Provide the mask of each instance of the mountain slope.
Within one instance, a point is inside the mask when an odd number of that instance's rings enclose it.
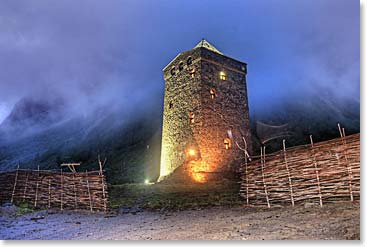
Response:
[[[0,170],[14,169],[19,162],[21,168],[35,168],[39,165],[43,169],[60,169],[59,165],[64,162],[82,162],[81,171],[98,169],[97,159],[98,155],[107,159],[106,172],[110,183],[141,182],[147,179],[153,181],[158,178],[159,173],[162,116],[161,107],[158,103],[149,106],[143,105],[136,108],[134,112],[128,112],[121,107],[116,110],[111,111],[109,107],[101,107],[88,116],[64,116],[61,106],[42,106],[43,102],[30,102],[31,106],[25,107],[27,100],[16,105],[9,117],[0,126]],[[258,112],[250,114],[255,154],[261,149],[256,130],[257,121],[270,125],[288,124],[289,136],[285,137],[287,146],[291,146],[309,143],[309,135],[312,134],[315,142],[338,137],[337,122],[344,126],[347,134],[359,132],[359,103],[350,101],[336,102],[320,97],[314,97],[311,102],[300,98],[276,104],[269,104],[268,108]],[[266,143],[268,152],[280,149],[282,144],[281,138]],[[15,123],[16,129],[11,125]]]
[[[1,125],[3,131],[7,127],[6,138],[2,137],[0,143],[0,170],[15,169],[18,163],[23,168],[35,168],[39,165],[43,169],[60,169],[59,165],[64,162],[82,162],[81,170],[93,170],[98,169],[97,157],[107,158],[106,168],[110,181],[119,182],[143,181],[148,176],[155,180],[159,175],[160,137],[161,115],[160,111],[149,110],[149,115],[139,114],[128,114],[123,111],[110,111],[105,108],[97,109],[92,115],[85,117],[76,116],[69,118],[62,118],[43,124],[44,118],[40,118],[29,126],[29,119],[33,120],[42,115],[43,111],[31,111],[22,116],[26,116],[23,122],[17,117],[18,130],[24,124],[27,131],[11,139],[9,137],[14,128],[9,129],[7,125]],[[10,116],[4,123],[10,123],[14,115],[19,115],[17,111],[23,112],[24,107],[16,108],[21,104],[17,104]]]

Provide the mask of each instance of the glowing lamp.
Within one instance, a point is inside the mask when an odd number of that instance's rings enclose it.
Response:
[[[144,182],[145,184],[149,184],[149,180],[147,178]]]
[[[225,138],[224,141],[224,142],[225,149],[229,150],[227,149],[231,148],[231,140],[229,138]]]
[[[188,153],[190,156],[194,156],[196,153],[194,149],[190,149],[189,148]]]

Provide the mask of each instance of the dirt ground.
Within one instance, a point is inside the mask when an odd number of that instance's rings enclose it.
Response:
[[[0,215],[0,239],[10,240],[15,239],[45,239],[96,240],[236,240],[264,240],[287,239],[360,239],[360,216],[359,203],[344,202],[342,203],[328,204],[321,208],[316,205],[276,208],[214,207],[196,210],[153,212],[146,211],[123,214],[111,214],[107,216],[103,214],[94,214],[83,212],[53,212],[41,211],[16,217],[4,214]]]

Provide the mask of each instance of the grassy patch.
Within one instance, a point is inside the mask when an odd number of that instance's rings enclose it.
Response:
[[[16,218],[18,216],[21,216],[29,213],[33,213],[35,210],[30,207],[27,203],[19,203],[21,204],[17,205],[17,210],[15,214]]]
[[[215,206],[232,206],[239,205],[243,202],[239,195],[239,184],[235,182],[221,181],[219,182],[213,182],[202,184],[155,184],[151,185],[141,184],[132,184],[112,185],[109,189],[109,199],[111,208],[128,207],[140,207],[146,209],[156,210],[163,209],[178,210],[210,207]]]

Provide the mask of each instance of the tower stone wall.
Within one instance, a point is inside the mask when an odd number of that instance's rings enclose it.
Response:
[[[224,55],[203,39],[194,49],[181,53],[170,63],[164,69],[165,89],[160,176],[161,180],[174,173],[179,177],[199,182],[204,182],[214,177],[219,177],[236,172],[243,158],[243,152],[236,147],[236,142],[243,143],[242,136],[246,139],[249,152],[251,152],[251,141],[246,83],[247,65]]]

